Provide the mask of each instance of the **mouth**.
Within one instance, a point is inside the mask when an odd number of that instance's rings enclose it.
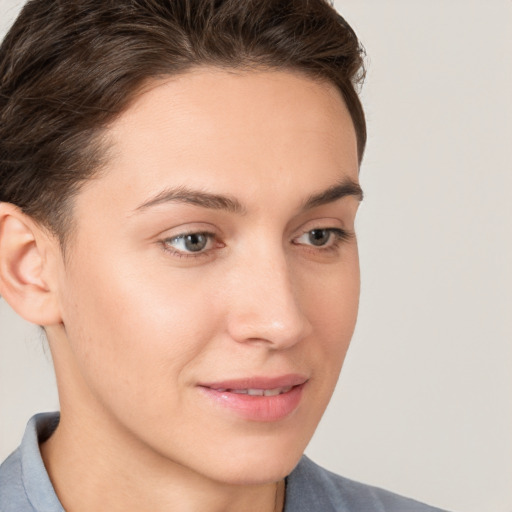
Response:
[[[239,389],[219,388],[214,390],[218,392],[226,392],[238,394],[243,394],[253,396],[266,396],[264,397],[275,396],[289,392],[294,386],[287,386],[285,387],[281,387],[270,389],[261,389],[253,388],[243,389]]]
[[[304,387],[307,385],[308,379],[300,375],[287,375],[273,378],[260,377],[202,384],[198,385],[199,389],[211,405],[222,410],[227,410],[229,414],[233,413],[245,420],[260,422],[272,422],[279,421],[291,415],[298,407],[301,401]]]

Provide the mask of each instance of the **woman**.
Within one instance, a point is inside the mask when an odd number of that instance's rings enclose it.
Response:
[[[0,468],[1,511],[23,510],[364,511],[378,510],[429,511],[433,508],[329,473],[302,456],[334,390],[355,325],[359,292],[359,270],[354,221],[362,193],[358,177],[366,139],[365,119],[355,88],[363,76],[362,49],[351,27],[324,1],[248,1],[80,0],[76,2],[29,1],[6,38],[0,52],[0,255],[0,293],[23,318],[43,327],[51,348],[59,388],[60,414],[35,416],[29,423],[22,445]]]

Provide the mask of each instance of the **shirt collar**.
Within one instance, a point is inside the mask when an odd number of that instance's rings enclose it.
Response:
[[[42,459],[39,447],[39,443],[44,442],[53,433],[59,422],[60,417],[59,413],[42,413],[36,415],[31,418],[28,424],[20,447],[22,480],[27,497],[30,502],[35,509],[42,512],[64,512],[64,509],[58,499],[47,472]]]

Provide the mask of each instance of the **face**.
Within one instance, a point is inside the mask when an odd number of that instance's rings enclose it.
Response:
[[[63,417],[91,418],[106,437],[123,441],[125,449],[135,449],[219,482],[256,483],[280,479],[293,469],[312,435],[333,392],[355,326],[359,291],[359,272],[354,220],[359,202],[356,136],[347,110],[335,87],[289,72],[249,72],[240,74],[212,69],[201,69],[154,84],[109,128],[110,160],[105,172],[88,183],[76,198],[74,213],[76,228],[65,259],[58,269],[58,291],[63,327],[49,330],[59,383]]]

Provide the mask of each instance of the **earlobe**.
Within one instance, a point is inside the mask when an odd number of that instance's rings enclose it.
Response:
[[[48,326],[61,322],[55,286],[56,280],[52,278],[51,269],[55,265],[50,265],[49,258],[52,242],[47,233],[17,207],[8,203],[0,203],[0,294],[18,314],[28,321],[43,326]]]

